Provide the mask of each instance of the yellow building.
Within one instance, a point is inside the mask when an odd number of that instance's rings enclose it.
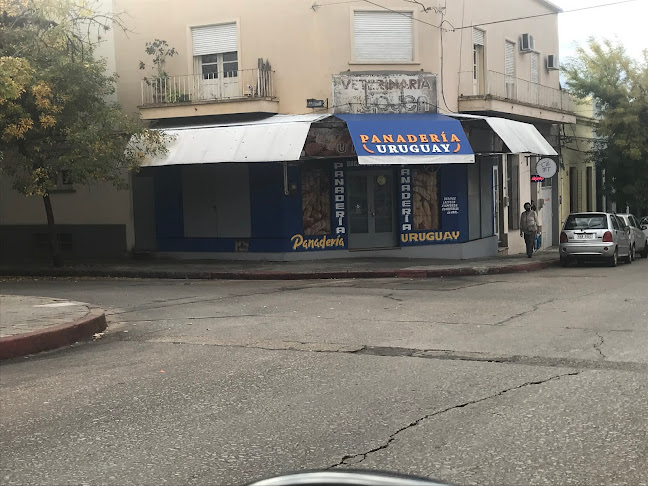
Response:
[[[594,116],[594,106],[592,100],[580,101],[575,104],[576,124],[564,125],[563,130],[563,142],[562,149],[564,169],[558,173],[559,191],[560,225],[562,226],[570,213],[578,212],[604,210],[601,204],[597,204],[597,170],[590,158],[590,154],[595,136],[594,128],[596,123]]]

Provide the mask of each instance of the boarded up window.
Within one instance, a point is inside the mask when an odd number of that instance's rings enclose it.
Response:
[[[330,172],[328,168],[304,168],[302,171],[302,193],[303,227],[304,235],[325,235],[331,233],[331,217],[330,213],[331,209],[330,194]]]
[[[432,230],[439,229],[440,225],[439,202],[438,181],[437,172],[424,169],[415,169],[412,174],[413,192],[413,211],[414,229],[419,230]]]

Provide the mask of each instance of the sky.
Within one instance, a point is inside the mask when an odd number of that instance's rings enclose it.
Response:
[[[648,48],[648,0],[637,0],[633,2],[570,13],[559,14],[560,56],[561,63],[575,53],[575,43],[584,43],[588,37],[607,38],[619,40],[625,47],[628,53],[634,57],[639,58],[641,51]],[[580,8],[615,3],[621,0],[551,0],[565,11]]]

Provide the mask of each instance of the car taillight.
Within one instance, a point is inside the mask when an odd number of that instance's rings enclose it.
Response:
[[[560,235],[560,243],[566,243],[568,242],[568,238],[567,234],[563,231]]]
[[[606,231],[603,237],[603,242],[613,242],[613,239],[612,234],[610,231]]]

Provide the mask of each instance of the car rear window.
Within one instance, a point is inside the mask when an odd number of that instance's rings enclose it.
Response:
[[[607,218],[605,214],[586,214],[588,215],[571,214],[568,218],[565,224],[565,230],[570,230],[604,229],[608,229]]]

